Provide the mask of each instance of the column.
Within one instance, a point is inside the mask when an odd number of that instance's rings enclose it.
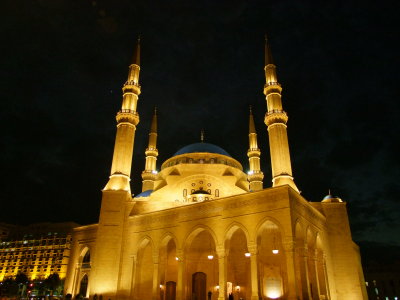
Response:
[[[286,287],[287,295],[287,299],[290,300],[297,300],[298,298],[296,284],[295,272],[294,253],[294,244],[295,244],[292,237],[290,237],[284,240],[283,246],[285,251],[285,255],[287,268],[287,289]]]
[[[130,298],[133,299],[134,299],[134,295],[136,286],[136,282],[137,266],[137,255],[133,255],[132,257],[131,255],[132,261],[132,280],[131,285]]]
[[[159,274],[158,276],[159,270],[159,256],[157,255],[153,255],[153,279],[152,296],[152,300],[156,300],[159,299],[159,294],[160,296],[159,289],[159,284],[160,286],[159,279]]]
[[[227,277],[226,274],[226,255],[225,251],[224,246],[218,246],[216,250],[218,256],[219,276],[219,293],[218,300],[225,300],[226,298]]]
[[[183,286],[184,274],[184,264],[183,251],[179,250],[181,251],[176,251],[176,253],[178,260],[178,274],[177,278],[176,295],[176,300],[183,300],[184,298],[183,292],[184,292]]]
[[[250,263],[251,263],[250,267],[251,277],[250,275],[251,281],[251,300],[257,300],[259,299],[258,280],[258,264],[257,259],[258,261],[258,257],[257,245],[254,243],[248,245],[248,249],[250,254],[251,254],[250,259]]]
[[[332,299],[331,298],[329,291],[329,287],[328,272],[326,270],[326,261],[325,254],[323,254],[322,257],[322,266],[324,274],[325,283],[326,293],[326,300]]]
[[[308,272],[308,266],[307,247],[303,247],[301,248],[297,248],[299,249],[300,261],[299,263],[301,264],[300,268],[301,272],[301,277],[302,291],[303,299],[305,300],[310,298],[310,288]]]
[[[314,262],[315,277],[316,283],[317,299],[319,299],[319,297],[321,294],[320,280],[319,276],[318,265],[318,252],[316,248],[314,251],[313,263]]]

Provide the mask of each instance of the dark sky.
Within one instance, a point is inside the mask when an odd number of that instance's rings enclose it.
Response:
[[[248,106],[252,104],[255,117],[266,187],[270,186],[271,175],[267,131],[262,119],[267,109],[263,92],[264,34],[268,33],[280,83],[283,87],[283,105],[289,116],[288,130],[295,182],[308,201],[320,201],[330,189],[348,203],[354,238],[358,241],[371,241],[400,245],[400,207],[399,76],[399,1],[381,1],[164,1],[14,0],[2,4],[1,55],[1,190],[0,221],[23,224],[42,221],[75,221],[82,224],[97,222],[102,190],[107,181],[110,169],[115,135],[115,115],[121,104],[121,88],[127,76],[128,67],[138,35],[142,35],[141,88],[138,109],[141,119],[136,135],[132,182],[133,193],[139,193],[152,108],[157,105],[159,113],[159,164],[185,145],[199,141],[200,130],[204,127],[207,142],[219,145],[240,161],[247,171],[248,125]]]

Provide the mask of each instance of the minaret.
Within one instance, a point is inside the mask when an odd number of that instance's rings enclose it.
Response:
[[[140,61],[140,41],[138,40],[137,46],[132,62],[129,67],[129,71],[128,78],[122,89],[123,93],[122,106],[116,117],[117,125],[117,129],[110,178],[102,193],[102,198],[99,221],[96,231],[97,231],[96,242],[99,246],[94,253],[91,265],[90,278],[91,282],[87,292],[91,295],[100,294],[106,299],[116,300],[117,294],[120,275],[121,258],[125,233],[124,229],[132,206],[132,194],[130,188],[130,176],[136,127],[139,122],[139,117],[137,111],[137,102],[141,89],[139,83]]]
[[[140,62],[140,40],[139,38],[132,61],[129,67],[128,77],[122,89],[123,93],[123,97],[121,109],[117,114],[116,118],[117,124],[117,130],[110,178],[104,190],[123,190],[130,191],[130,177],[132,161],[134,142],[136,127],[139,122],[139,116],[137,112],[137,105],[138,97],[141,92],[141,88],[139,84]]]
[[[155,107],[150,130],[148,147],[145,152],[146,158],[145,165],[145,169],[142,173],[142,192],[149,190],[154,190],[154,182],[156,178],[157,171],[156,170],[156,162],[158,154],[157,145],[157,111]]]
[[[248,179],[250,186],[250,191],[258,191],[263,189],[263,180],[264,176],[262,171],[260,169],[260,158],[261,152],[258,147],[256,130],[255,129],[254,118],[252,112],[251,106],[250,105],[249,128],[249,149],[247,153],[249,160],[249,166]]]
[[[276,67],[273,62],[271,52],[266,37],[265,46],[265,71],[266,83],[264,87],[264,94],[266,95],[267,107],[267,112],[265,116],[265,123],[268,128],[270,151],[272,170],[272,177],[273,187],[285,185],[289,185],[298,192],[298,190],[293,180],[292,173],[290,156],[287,133],[287,126],[288,116],[282,107],[281,94],[282,89],[280,84],[278,82],[276,72]]]

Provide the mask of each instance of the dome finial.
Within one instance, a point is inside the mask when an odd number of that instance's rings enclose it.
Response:
[[[204,143],[204,129],[201,129],[201,136],[200,137],[201,143]]]

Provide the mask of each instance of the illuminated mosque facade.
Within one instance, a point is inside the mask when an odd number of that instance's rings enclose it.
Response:
[[[260,152],[252,112],[249,118],[249,173],[244,173],[241,164],[220,147],[202,141],[182,148],[162,164],[159,173],[156,168],[157,151],[157,114],[153,116],[146,155],[145,169],[142,173],[142,193],[132,197],[130,179],[135,133],[139,120],[137,104],[141,89],[139,82],[140,64],[140,43],[138,43],[123,91],[122,106],[116,117],[117,129],[110,177],[103,191],[99,223],[75,228],[68,272],[65,284],[65,293],[95,299],[172,300],[277,299],[317,299],[348,300],[367,299],[358,246],[352,241],[345,201],[329,195],[320,202],[309,202],[302,197],[293,179],[287,133],[287,115],[282,106],[281,91],[268,43],[266,41],[264,92],[267,104],[265,123],[268,129],[272,174],[272,187],[263,188],[264,175],[260,168]]]

